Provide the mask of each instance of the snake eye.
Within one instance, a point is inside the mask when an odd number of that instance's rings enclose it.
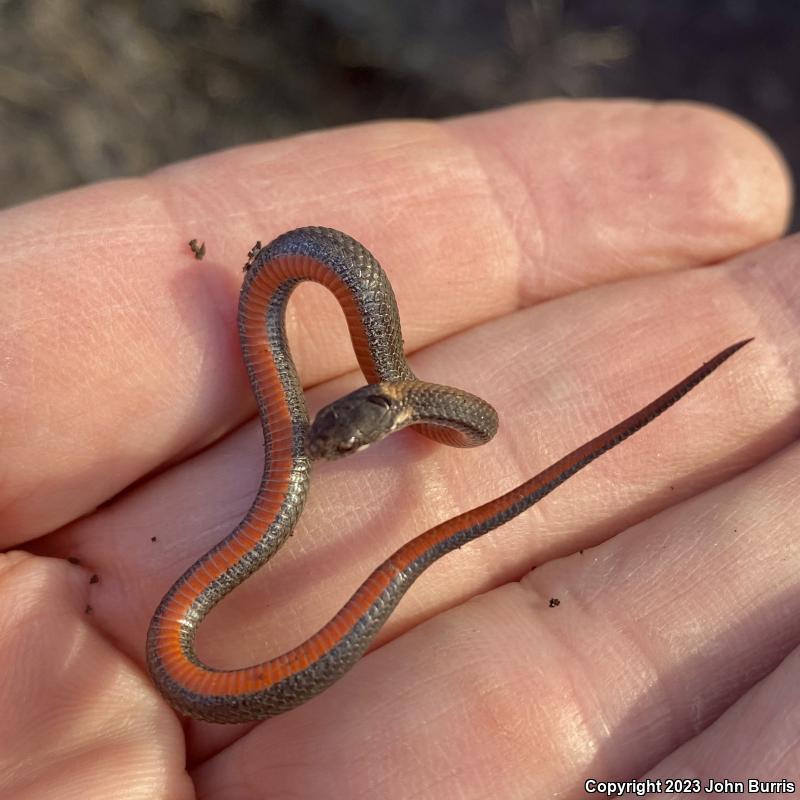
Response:
[[[366,398],[367,402],[380,406],[387,410],[391,408],[392,404],[391,400],[387,397],[383,395],[378,394],[370,395]]]

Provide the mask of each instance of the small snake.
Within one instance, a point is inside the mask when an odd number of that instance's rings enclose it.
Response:
[[[243,357],[259,410],[265,446],[265,466],[258,493],[245,517],[228,536],[198,560],[173,584],[154,613],[146,639],[149,671],[161,692],[178,711],[202,720],[226,724],[267,718],[297,707],[331,685],[358,661],[415,579],[440,557],[501,525],[526,510],[588,464],[655,419],[721,365],[750,339],[731,345],[650,404],[501,497],[437,525],[408,542],[374,570],[332,620],[298,647],[267,661],[241,669],[221,670],[206,665],[195,655],[194,640],[201,621],[222,598],[263,565],[278,551],[294,528],[307,496],[311,459],[348,455],[408,425],[435,441],[454,446],[473,446],[487,442],[497,430],[497,414],[486,402],[463,391],[418,380],[405,360],[397,307],[391,286],[376,259],[359,243],[341,232],[324,228],[302,228],[285,233],[263,248],[259,244],[251,251],[240,296],[238,322]],[[322,409],[310,429],[304,398],[286,342],[285,309],[293,289],[304,280],[318,281],[334,294],[344,310],[358,362],[369,384]]]

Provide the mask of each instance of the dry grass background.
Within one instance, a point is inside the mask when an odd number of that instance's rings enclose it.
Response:
[[[667,3],[608,0],[405,0],[401,3],[373,3],[366,0],[178,0],[0,0],[0,205],[6,206],[76,185],[110,177],[140,174],[167,162],[245,142],[378,117],[440,117],[531,98],[633,95],[654,98],[690,98],[723,105],[760,125],[774,137],[797,173],[800,169],[800,4],[784,0],[671,0]]]

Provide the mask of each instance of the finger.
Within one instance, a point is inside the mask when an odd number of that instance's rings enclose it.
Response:
[[[432,567],[418,582],[388,625],[388,637],[471,596],[518,577],[532,565],[589,546],[749,466],[792,440],[795,388],[771,353],[777,342],[787,358],[796,344],[789,315],[777,313],[788,295],[798,241],[788,241],[718,269],[680,273],[594,289],[481,326],[416,354],[418,370],[457,384],[490,386],[502,420],[497,442],[485,448],[461,452],[428,444],[412,433],[394,438],[353,459],[315,471],[310,501],[294,537],[272,564],[235,591],[200,629],[201,657],[224,668],[257,662],[296,644],[332,616],[373,567],[416,533],[507,490],[646,403],[728,343],[753,333],[758,340],[651,426],[576,477],[534,510]],[[139,658],[148,618],[162,593],[190,563],[228,533],[246,510],[258,482],[263,457],[255,424],[51,540],[50,552],[80,556],[102,573],[95,619],[120,639],[128,652]],[[530,347],[530,329],[550,344],[547,349]],[[763,385],[770,386],[771,404],[763,404]],[[241,634],[241,620],[247,620],[247,636]]]
[[[319,795],[323,785],[341,796],[424,797],[584,797],[585,781],[634,778],[714,721],[718,715],[772,669],[800,642],[799,553],[795,523],[800,484],[800,447],[795,446],[742,475],[666,510],[591,550],[540,566],[519,584],[510,583],[436,617],[367,656],[337,686],[296,711],[259,726],[193,774],[198,790],[211,796],[223,785],[232,800],[247,797],[246,789],[268,775],[275,794]]]
[[[798,706],[796,695],[800,666],[800,652],[796,648],[774,671],[751,689],[716,721],[667,757],[645,777],[652,780],[661,779],[664,797],[678,797],[677,791],[666,791],[668,780],[676,778],[682,781],[699,781],[701,787],[718,793],[764,795],[793,794],[796,790],[800,764],[797,748]],[[727,678],[727,670],[718,677],[721,682]],[[741,785],[725,785],[738,780]]]
[[[17,800],[57,797],[168,797],[178,800],[195,796],[184,770],[182,729],[137,668],[107,643],[90,624],[91,608],[87,605],[88,575],[78,568],[51,560],[13,553],[0,556],[0,603],[5,612],[0,616],[0,708],[0,796]]]
[[[620,277],[710,262],[780,234],[788,214],[789,190],[784,165],[761,135],[731,117],[699,107],[637,104],[528,105],[445,124],[399,123],[366,126],[239,149],[169,168],[146,179],[94,186],[10,211],[2,216],[4,308],[10,309],[3,336],[5,403],[1,450],[0,525],[7,545],[41,533],[90,510],[143,475],[204,446],[253,410],[235,338],[235,302],[244,255],[256,236],[268,237],[292,226],[313,223],[341,227],[366,242],[387,267],[396,285],[410,351],[534,301]],[[305,383],[315,383],[351,367],[353,358],[332,300],[307,293],[290,313],[289,331]],[[207,240],[208,258],[199,266],[184,243],[197,236]]]

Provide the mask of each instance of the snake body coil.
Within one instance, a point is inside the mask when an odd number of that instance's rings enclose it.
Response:
[[[264,434],[265,465],[260,487],[251,508],[236,528],[185,572],[168,591],[152,618],[147,639],[147,662],[154,681],[171,704],[184,714],[214,722],[240,722],[273,716],[301,704],[332,684],[358,660],[416,578],[438,558],[495,528],[524,511],[593,460],[647,424],[704,379],[746,342],[732,345],[645,408],[584,445],[507,494],[434,527],[405,544],[374,571],[330,622],[298,647],[262,663],[236,670],[218,670],[202,663],[193,649],[197,628],[209,611],[228,593],[275,555],[293,529],[306,501],[311,458],[334,458],[357,450],[408,424],[430,438],[452,446],[471,446],[489,441],[497,429],[497,416],[491,406],[467,392],[418,380],[406,362],[395,297],[380,265],[362,245],[341,232],[324,228],[302,228],[281,235],[266,247],[252,250],[241,292],[238,322],[243,356],[260,414]],[[327,286],[343,307],[358,362],[369,384],[322,410],[310,429],[303,395],[286,340],[285,311],[292,290],[305,279]]]

